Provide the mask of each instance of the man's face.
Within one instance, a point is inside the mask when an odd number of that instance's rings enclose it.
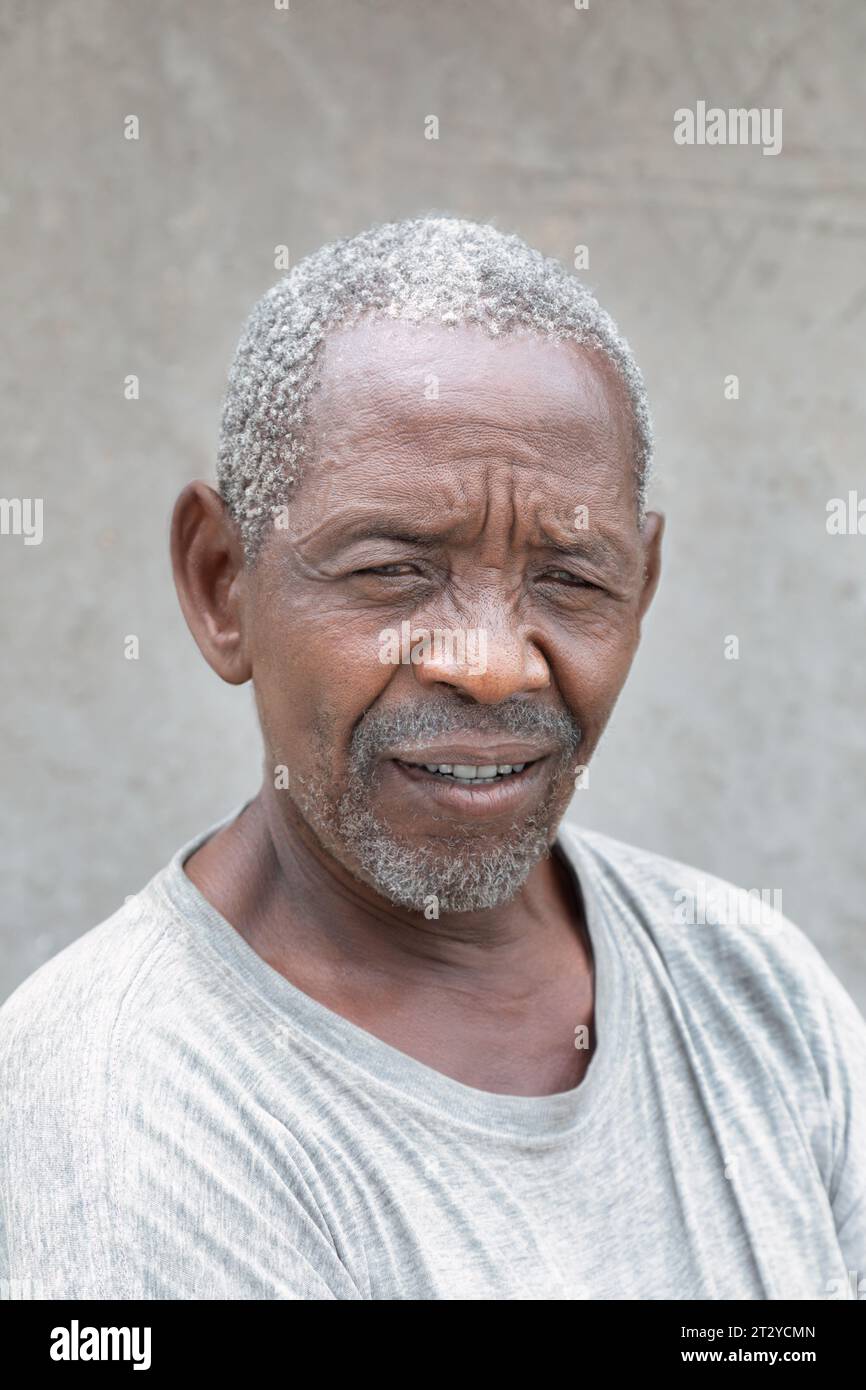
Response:
[[[288,769],[288,789],[275,797],[287,821],[299,816],[327,853],[389,900],[420,911],[435,898],[439,912],[477,910],[509,901],[552,842],[582,766],[589,762],[629,671],[648,594],[644,574],[648,543],[638,530],[633,473],[634,446],[625,391],[606,359],[586,348],[530,336],[492,340],[478,327],[447,328],[372,318],[331,335],[324,350],[305,473],[282,526],[269,529],[246,592],[244,623],[268,762]]]

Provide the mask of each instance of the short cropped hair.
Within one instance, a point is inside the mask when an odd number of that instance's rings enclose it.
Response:
[[[433,214],[381,225],[326,245],[302,260],[258,301],[246,322],[230,370],[221,423],[217,471],[218,488],[241,532],[247,563],[255,560],[268,519],[287,504],[303,473],[310,398],[318,383],[318,361],[328,333],[369,314],[451,326],[474,324],[498,338],[520,330],[599,348],[613,364],[627,391],[633,414],[635,448],[634,469],[639,521],[643,521],[652,457],[652,423],[643,380],[626,340],[590,291],[557,261],[528,246],[521,238],[484,224],[448,216]]]

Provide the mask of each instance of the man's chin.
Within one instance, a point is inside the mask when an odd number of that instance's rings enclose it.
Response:
[[[352,827],[344,826],[344,847],[356,867],[355,871],[387,901],[434,919],[445,913],[464,913],[495,909],[513,900],[538,862],[549,852],[550,834],[546,827],[513,833],[509,839],[475,837],[469,845],[464,839],[456,842],[436,840],[414,844],[398,838],[383,827]]]
[[[335,799],[322,782],[310,780],[296,801],[304,820],[327,853],[391,904],[421,913],[431,921],[446,913],[478,912],[498,908],[514,900],[534,867],[549,853],[559,819],[549,803],[535,813],[499,831],[466,828],[449,834],[408,839],[370,809],[368,798],[356,789]]]

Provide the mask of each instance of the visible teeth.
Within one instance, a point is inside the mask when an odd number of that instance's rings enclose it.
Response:
[[[518,764],[491,764],[479,765],[423,764],[424,769],[430,773],[445,775],[464,782],[473,781],[488,783],[507,775],[520,772],[527,766],[526,762]]]
[[[491,782],[499,777],[522,771],[527,764],[517,764],[456,765],[446,764],[422,764],[426,771],[450,776],[459,780],[468,781]]]

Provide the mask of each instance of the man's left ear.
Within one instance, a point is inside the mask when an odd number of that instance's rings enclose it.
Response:
[[[180,494],[174,508],[171,529],[171,552],[175,585],[182,610],[193,637],[208,664],[228,684],[241,684],[251,679],[252,667],[244,641],[243,602],[246,581],[241,536],[220,495],[206,483],[197,481],[187,485]]]
[[[662,539],[666,517],[660,512],[647,512],[641,530],[644,560],[644,571],[643,584],[639,604],[639,619],[642,620],[654,596],[660,579]]]

